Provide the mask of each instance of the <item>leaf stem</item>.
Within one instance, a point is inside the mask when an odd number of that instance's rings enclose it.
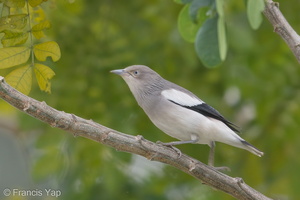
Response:
[[[28,0],[26,0],[26,5],[28,17],[28,21],[29,31],[28,30],[29,34],[30,40],[31,58],[31,65],[29,65],[33,67],[35,63],[34,57],[33,44],[32,28],[31,21],[31,17],[30,13]]]

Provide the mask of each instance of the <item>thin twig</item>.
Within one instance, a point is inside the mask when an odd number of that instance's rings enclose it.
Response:
[[[119,151],[127,152],[143,156],[151,160],[157,161],[171,165],[188,174],[198,179],[207,185],[225,192],[238,199],[245,200],[270,200],[270,199],[249,186],[240,178],[233,178],[218,171],[211,167],[206,165],[195,159],[183,154],[179,157],[177,152],[172,149],[172,148],[154,143],[145,139],[141,136],[136,136],[128,135],[106,127],[91,120],[87,120],[72,114],[57,110],[49,106],[45,102],[41,102],[31,98],[19,92],[10,86],[5,82],[4,78],[0,76],[0,97],[13,106],[33,117],[46,123],[53,127],[59,128],[69,132],[77,136],[81,136],[114,148]]]
[[[281,36],[288,45],[298,61],[300,64],[300,37],[296,32],[290,25],[281,12],[279,8],[279,3],[275,2],[271,0],[265,0],[265,8],[263,12],[266,17],[274,27],[274,32]]]

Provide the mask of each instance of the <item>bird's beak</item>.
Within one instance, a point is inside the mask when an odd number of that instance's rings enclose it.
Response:
[[[127,72],[123,69],[116,69],[118,70],[113,70],[109,72],[119,75],[122,75]]]

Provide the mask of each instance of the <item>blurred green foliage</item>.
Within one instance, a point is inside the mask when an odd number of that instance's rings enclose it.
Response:
[[[227,53],[226,27],[225,12],[225,8],[226,0],[175,0],[173,1],[182,4],[187,4],[182,9],[178,17],[178,24],[179,32],[184,39],[189,42],[194,42],[196,52],[203,65],[210,68],[218,66],[225,60]],[[264,9],[264,0],[247,0],[247,16],[250,24],[253,29],[258,29],[262,22],[262,12]]]
[[[53,67],[56,74],[52,81],[52,95],[42,93],[34,86],[31,96],[48,104],[57,109],[83,117],[128,134],[136,135],[140,134],[152,141],[160,140],[166,142],[174,140],[157,129],[138,106],[124,81],[120,77],[110,74],[109,71],[135,64],[146,64],[167,79],[189,89],[218,110],[230,120],[241,126],[243,131],[241,136],[266,153],[263,157],[259,158],[243,150],[218,143],[216,149],[216,165],[225,165],[231,168],[230,176],[241,177],[251,186],[272,198],[295,199],[300,196],[299,186],[300,182],[300,161],[298,153],[300,149],[299,125],[300,121],[300,86],[299,82],[300,68],[292,53],[282,39],[274,33],[271,25],[265,20],[257,31],[252,31],[247,18],[245,1],[226,1],[224,8],[227,32],[228,51],[226,60],[219,68],[211,69],[205,68],[198,59],[193,45],[184,41],[181,37],[177,28],[177,18],[183,6],[172,1],[120,1],[112,0],[92,1],[76,0],[71,3],[64,1],[46,1],[44,8],[52,25],[52,29],[48,30],[48,34],[55,38],[61,49],[62,57]],[[28,158],[32,164],[32,175],[36,183],[46,184],[62,191],[62,199],[170,199],[174,200],[215,199],[233,199],[229,195],[212,189],[180,171],[168,166],[144,160],[136,156],[121,152],[89,140],[75,137],[58,129],[54,129],[22,113],[18,113],[20,126],[24,138],[35,129],[36,134],[29,134],[36,140],[32,155]],[[299,22],[297,18],[300,8],[297,0],[280,3],[280,9],[294,28],[299,32]],[[185,153],[207,164],[208,147],[203,145],[183,145],[178,147]]]

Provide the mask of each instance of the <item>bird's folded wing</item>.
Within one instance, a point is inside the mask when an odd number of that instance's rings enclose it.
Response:
[[[171,102],[175,104],[194,111],[199,113],[207,117],[213,118],[223,122],[225,124],[232,130],[236,132],[240,132],[238,127],[234,124],[223,117],[218,111],[201,100],[195,96],[191,96],[190,94],[174,89],[168,89],[170,90],[165,90],[161,93],[163,97],[164,97]]]
[[[167,89],[169,90],[164,90],[161,92],[162,96],[166,98],[168,100],[180,105],[185,106],[193,106],[198,105],[204,103],[204,102],[191,93],[189,91],[185,92],[175,89]],[[188,92],[190,93],[187,93]]]

